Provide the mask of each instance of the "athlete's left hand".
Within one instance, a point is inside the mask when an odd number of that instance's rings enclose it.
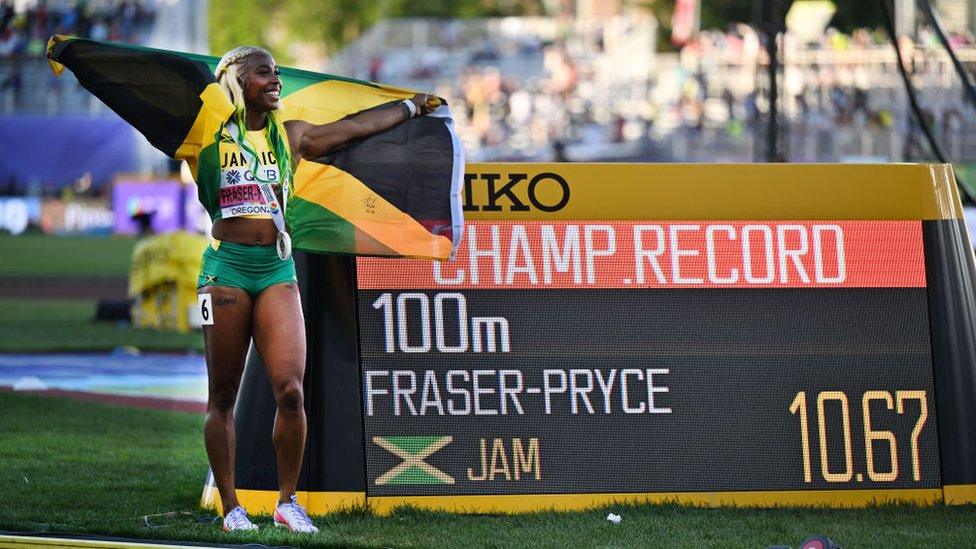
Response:
[[[436,96],[421,93],[417,93],[411,100],[417,106],[419,115],[425,115],[434,111],[441,103],[440,99]]]

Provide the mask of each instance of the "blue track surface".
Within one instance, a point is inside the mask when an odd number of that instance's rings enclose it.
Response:
[[[172,355],[156,354],[134,355],[123,353],[107,354],[0,354],[0,386],[12,386],[28,377],[38,378],[47,388],[126,395],[167,397],[202,402],[206,402],[207,390],[206,366],[203,355]]]

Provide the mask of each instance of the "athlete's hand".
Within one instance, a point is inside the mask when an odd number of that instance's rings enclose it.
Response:
[[[440,99],[435,96],[421,93],[417,93],[411,100],[417,108],[420,115],[425,115],[430,113],[440,105]]]

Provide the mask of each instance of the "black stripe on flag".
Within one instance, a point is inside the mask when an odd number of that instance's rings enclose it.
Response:
[[[189,132],[203,103],[199,96],[215,78],[207,65],[172,53],[106,44],[82,39],[68,39],[55,44],[48,56],[69,68],[83,86],[144,135],[151,143],[172,158]]]

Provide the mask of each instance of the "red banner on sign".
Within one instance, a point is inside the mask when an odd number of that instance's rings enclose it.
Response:
[[[723,288],[926,287],[921,221],[808,221],[610,222],[588,221],[582,222],[468,222],[456,260],[450,263],[358,257],[358,284],[361,289],[455,288],[463,289],[630,288]]]

